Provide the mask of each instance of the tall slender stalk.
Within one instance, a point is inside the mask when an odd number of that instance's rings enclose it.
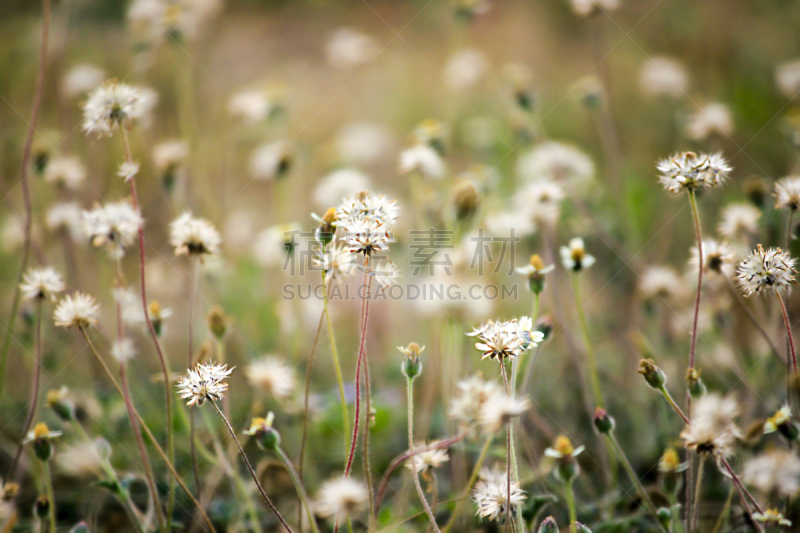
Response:
[[[350,434],[349,427],[349,417],[344,385],[343,375],[338,355],[332,322],[329,310],[329,298],[327,286],[324,274],[323,277],[322,285],[323,295],[324,311],[333,364],[339,390],[342,413],[344,434],[344,448],[345,460],[347,460],[349,453],[349,446],[348,435]]]
[[[231,436],[234,441],[245,464],[259,491],[262,497],[272,511],[281,523],[288,533],[292,533],[292,530],[288,524],[267,495],[262,486],[255,471],[249,461],[230,423],[215,401],[208,400],[214,407],[220,417],[224,422]]]
[[[161,458],[164,462],[177,483],[190,499],[196,507],[212,533],[216,531],[211,521],[202,505],[188,488],[160,445],[148,427],[139,413],[133,408],[134,413],[141,426],[142,429]],[[79,328],[91,352],[119,394],[123,396],[122,388],[110,370],[104,359],[100,355],[84,328]]]
[[[37,298],[37,304],[35,336],[35,356],[28,412],[22,433],[22,438],[16,452],[7,476],[9,480],[13,479],[24,448],[24,440],[31,426],[36,414],[38,405],[39,386],[42,361],[41,332],[42,308],[43,298]]]
[[[788,315],[787,309],[782,297],[779,293],[777,296],[781,309],[787,333],[787,337],[789,345],[792,365],[792,370],[795,375],[798,371],[797,364],[797,360],[791,325]]]
[[[787,403],[790,409],[792,404],[792,374],[797,374],[796,359],[793,360],[794,366],[793,372],[790,371],[789,359],[787,355],[786,368]],[[785,234],[785,251],[789,253],[792,236],[792,223],[794,210],[790,209],[787,218],[787,224]],[[787,339],[787,351],[789,351],[792,347]],[[781,295],[779,293],[777,298],[782,299]],[[791,440],[789,443],[790,450],[792,446]],[[788,335],[791,335],[790,330]],[[787,301],[788,299],[788,293],[787,295]]]
[[[416,490],[431,524],[436,533],[441,533],[436,521],[436,519],[426,499],[419,480],[418,472],[416,468],[416,459],[411,458],[412,466],[411,470]],[[414,450],[414,444],[413,435],[414,415],[413,384],[414,379],[410,376],[407,380],[407,399],[408,413],[407,417],[408,425],[408,432],[409,450]]]
[[[193,346],[193,318],[194,296],[196,291],[197,279],[197,260],[192,256],[190,256],[190,292],[188,302],[188,337],[187,342],[188,348],[187,369],[193,368],[193,359],[194,355]],[[195,442],[195,421],[193,411],[189,410],[189,417],[190,439],[190,457],[196,492],[200,493],[202,489],[198,468],[197,453]]]
[[[699,507],[700,503],[702,483],[704,470],[705,454],[699,454],[699,461],[694,494],[694,502],[692,531],[696,531],[698,526]]]
[[[42,0],[42,33],[39,65],[30,120],[28,126],[23,152],[20,183],[22,190],[25,213],[24,228],[24,240],[20,266],[15,285],[13,298],[0,356],[0,398],[1,400],[5,389],[5,377],[13,332],[21,299],[21,291],[20,284],[29,262],[32,243],[32,227],[33,219],[30,186],[28,179],[31,154],[35,128],[41,105],[46,73],[49,42],[51,0]]]
[[[583,307],[580,285],[579,273],[573,273],[573,285],[580,325],[586,346],[586,350],[589,364],[590,378],[595,406],[602,408],[603,404],[602,392],[598,375],[595,353],[589,332],[588,324]]]
[[[143,312],[146,324],[155,348],[164,382],[167,447],[167,453],[170,461],[174,463],[174,443],[173,410],[169,363],[164,354],[156,331],[148,310],[148,305],[146,289],[146,268],[143,223],[140,223],[138,231],[140,283],[140,290]],[[172,518],[175,500],[175,481],[170,475],[168,482],[167,532],[171,531]],[[126,154],[127,163],[133,163],[132,155],[128,133],[125,128],[121,128],[123,135],[123,141]],[[131,177],[130,182],[131,197],[134,209],[138,209],[139,205],[135,177]]]
[[[449,533],[456,521],[464,504],[464,502],[468,500],[470,492],[478,477],[479,472],[482,466],[493,439],[493,434],[490,434],[487,438],[482,448],[466,486],[462,496],[458,500],[451,516],[444,528],[442,529],[442,533]]]
[[[761,533],[763,530],[759,523],[752,518],[752,512],[748,500],[752,503],[755,508],[759,513],[763,513],[763,511],[756,500],[747,490],[741,482],[729,463],[726,458],[720,456],[720,460],[730,475],[734,485],[739,493],[742,504],[750,518],[751,523],[755,525],[756,529]]]
[[[54,496],[53,481],[50,465],[50,459],[43,462],[46,493],[49,500],[48,519],[50,526],[49,533],[56,533],[56,518],[55,507],[56,505]]]
[[[689,419],[683,412],[674,400],[663,383],[659,389],[662,393],[667,401],[672,407],[679,415],[687,425],[690,423]]]
[[[575,502],[572,479],[564,483],[565,495],[566,500],[567,500],[570,524],[570,533],[577,533],[577,519]]]
[[[372,470],[370,464],[370,456],[369,439],[371,412],[371,384],[368,358],[365,353],[364,360],[365,407],[364,412],[364,428],[363,451],[363,465],[368,495],[368,503],[370,512],[374,507],[374,493],[372,477]],[[368,532],[372,532],[374,528],[374,513],[368,512]]]
[[[298,472],[296,471],[289,458],[285,453],[280,446],[276,446],[275,451],[283,464],[289,473],[296,490],[301,501],[301,507],[305,509],[309,522],[314,533],[319,533],[319,529],[316,522],[307,493]],[[303,527],[298,522],[298,528]]]

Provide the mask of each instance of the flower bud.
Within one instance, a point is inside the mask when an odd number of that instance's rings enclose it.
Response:
[[[660,475],[659,479],[662,490],[667,494],[676,495],[681,488],[682,478],[681,472],[686,469],[686,464],[680,462],[680,459],[676,450],[672,448],[668,448],[662,456],[659,462],[658,468]]]
[[[73,401],[68,396],[68,391],[66,387],[62,387],[60,390],[49,390],[46,397],[48,406],[53,409],[57,416],[64,421],[70,421],[74,420],[75,414],[75,406]]]
[[[208,328],[214,337],[219,341],[223,339],[227,333],[229,318],[219,306],[213,306],[209,312],[206,319]]]
[[[543,334],[543,341],[547,340],[552,332],[553,328],[553,320],[551,315],[547,314],[538,319],[535,328],[535,330]]]
[[[670,531],[670,525],[672,518],[672,513],[670,509],[662,507],[657,510],[657,517],[660,523],[661,523],[665,530]]]
[[[579,522],[576,522],[576,532],[579,533],[592,533],[591,529],[585,525]]]
[[[541,523],[539,528],[538,533],[559,533],[558,526],[553,516],[549,516]]]
[[[705,385],[696,369],[691,368],[687,370],[686,378],[689,392],[693,399],[698,399],[703,397],[707,390]]]
[[[412,343],[405,347],[398,347],[398,350],[405,354],[405,356],[401,365],[401,371],[407,378],[412,380],[421,374],[422,370],[422,365],[420,355],[424,350],[425,346],[420,347],[417,343]]]
[[[330,244],[333,240],[336,229],[334,225],[337,219],[336,216],[336,208],[329,208],[322,218],[322,222],[316,233],[317,240],[322,244],[323,248]]]
[[[456,210],[456,218],[460,221],[464,221],[472,218],[476,213],[480,204],[480,195],[474,184],[471,181],[465,180],[455,185],[453,193],[454,203]]]
[[[18,483],[10,482],[2,483],[2,501],[9,501],[16,497],[19,492],[20,487]]]
[[[266,418],[256,417],[251,420],[250,428],[243,433],[253,436],[256,440],[257,445],[264,450],[274,450],[278,448],[281,440],[279,432],[273,428],[272,424],[274,420],[274,414],[269,412]]]
[[[603,409],[599,407],[594,412],[593,420],[595,427],[600,434],[610,434],[613,430],[615,426],[615,420]]]
[[[89,529],[87,524],[84,522],[80,522],[71,529],[69,533],[89,533]]]
[[[657,390],[661,389],[667,381],[666,375],[664,373],[659,367],[657,367],[652,359],[641,359],[639,365],[637,372],[643,375],[648,385]]]
[[[531,257],[529,262],[531,270],[528,276],[528,285],[531,292],[535,294],[540,294],[545,288],[545,273],[546,268],[541,258],[538,254],[533,254]]]
[[[36,499],[34,507],[34,511],[37,517],[44,518],[48,516],[50,507],[50,501],[47,495],[43,494]]]
[[[157,300],[152,300],[149,305],[149,314],[153,328],[157,336],[161,336],[163,324],[162,311],[160,304]]]

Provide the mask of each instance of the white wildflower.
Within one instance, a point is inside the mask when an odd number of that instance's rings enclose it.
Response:
[[[513,514],[518,507],[523,503],[526,498],[525,493],[520,487],[519,482],[512,482],[511,486],[510,501],[508,490],[508,477],[498,482],[486,481],[479,481],[475,486],[472,492],[472,497],[477,506],[477,514],[482,518],[487,518],[491,520],[496,520],[505,516],[509,511],[509,501],[511,507],[510,512]]]
[[[319,516],[326,518],[338,517],[340,519],[356,514],[363,509],[368,500],[368,494],[366,486],[361,482],[349,477],[340,477],[324,482],[319,490],[315,507],[315,513]]]
[[[520,156],[516,164],[517,175],[524,181],[529,182],[541,180],[548,180],[562,184],[571,190],[584,188],[593,180],[595,173],[595,165],[589,156],[579,149],[569,144],[553,141],[547,141],[539,144]]]
[[[787,208],[794,212],[800,209],[800,176],[789,176],[779,180],[775,187],[775,194],[776,202],[775,207],[779,209],[783,208]]]
[[[735,423],[735,419],[739,413],[738,403],[732,396],[724,397],[710,392],[697,401],[693,408],[691,423],[679,434],[686,448],[695,451],[700,454],[710,454],[718,457],[727,458],[733,453],[733,446],[741,434]]]
[[[718,230],[721,235],[731,241],[747,241],[749,237],[756,233],[758,226],[758,221],[761,216],[761,210],[747,203],[727,205],[722,211],[721,216],[721,220],[718,226]]]
[[[448,87],[456,91],[465,91],[471,88],[483,79],[489,68],[489,63],[485,54],[477,49],[465,49],[457,52],[452,55],[447,62],[444,68],[443,77]]]
[[[434,469],[438,468],[445,462],[449,460],[448,451],[442,448],[434,448],[416,454],[406,461],[406,467],[419,473],[423,473],[430,469]],[[436,445],[439,441],[433,441],[429,444],[417,444],[416,449],[430,447]]]
[[[800,59],[796,59],[779,65],[776,69],[775,76],[776,83],[783,96],[789,99],[793,99],[800,90]]]
[[[83,129],[89,134],[111,135],[115,126],[128,127],[133,122],[141,118],[152,106],[152,102],[148,102],[148,98],[152,99],[155,95],[150,91],[144,91],[140,88],[110,80],[106,82],[91,93],[88,100],[83,106],[84,119]]]
[[[74,156],[64,156],[57,154],[50,158],[44,171],[44,178],[47,183],[73,190],[79,189],[85,181],[86,177],[86,169],[80,159]]]
[[[233,369],[228,369],[226,364],[220,365],[212,363],[200,363],[193,369],[188,370],[187,375],[179,379],[177,387],[180,395],[183,399],[188,399],[187,406],[202,405],[207,401],[217,401],[223,398],[228,386],[224,381],[229,377]]]
[[[754,487],[765,496],[777,496],[783,498],[793,498],[800,489],[800,460],[795,453],[787,450],[773,449],[746,461],[743,468],[742,481],[746,484]]]
[[[651,96],[667,96],[673,98],[679,98],[685,95],[689,84],[689,77],[683,64],[676,60],[665,57],[654,57],[647,60],[642,66],[639,78],[639,82],[643,92]]]
[[[28,270],[23,277],[20,287],[22,298],[26,300],[55,300],[56,294],[64,290],[64,283],[62,277],[52,267],[45,267],[43,268],[33,268]]]
[[[296,385],[296,374],[294,368],[284,363],[283,359],[273,356],[265,356],[249,364],[246,370],[247,379],[252,386],[269,393],[277,400],[282,400],[287,398],[294,392]]]
[[[325,52],[328,64],[335,68],[347,68],[362,65],[373,60],[379,51],[377,42],[370,36],[350,27],[341,27],[332,33],[325,46]]]
[[[175,255],[187,254],[194,255],[214,254],[218,253],[221,240],[220,235],[211,223],[204,219],[194,218],[190,212],[186,212],[170,224],[170,243],[175,249]]]
[[[771,248],[766,251],[759,244],[749,257],[737,265],[737,274],[736,278],[746,297],[754,293],[763,293],[774,292],[779,294],[787,291],[795,281],[794,275],[796,271],[793,267],[796,261],[787,253],[778,248]]]
[[[445,163],[443,159],[436,150],[426,144],[418,144],[405,150],[400,154],[399,163],[399,173],[404,174],[417,173],[424,177],[435,179],[439,179],[445,176],[447,171]]]
[[[97,323],[99,311],[99,307],[93,297],[79,292],[76,292],[71,295],[65,296],[58,304],[54,313],[55,325],[67,328],[75,327],[83,329],[93,326]]]
[[[730,109],[724,104],[715,102],[705,105],[690,116],[687,125],[687,134],[690,139],[695,140],[703,140],[707,139],[711,136],[728,137],[733,133],[733,118]]]
[[[286,176],[291,168],[292,164],[292,155],[285,142],[270,142],[257,147],[252,153],[250,158],[249,167],[250,174],[254,179],[267,181],[281,178]]]
[[[112,343],[111,352],[112,357],[121,364],[125,364],[136,356],[136,350],[135,345],[132,339],[126,337],[121,339],[117,339]]]
[[[82,215],[85,234],[94,247],[104,246],[112,259],[120,259],[128,248],[134,244],[137,238],[139,229],[143,222],[139,210],[134,208],[130,202],[124,200],[110,203],[103,206],[97,206],[90,211],[83,211]]]
[[[684,190],[697,190],[709,187],[717,187],[723,183],[732,169],[721,154],[702,154],[698,155],[691,152],[684,152],[663,160],[657,164],[657,168],[660,173],[659,180],[666,190],[675,194]]]
[[[120,165],[118,172],[118,176],[124,179],[124,182],[128,182],[138,174],[140,167],[139,163],[126,161]]]
[[[68,73],[67,71],[62,80],[62,90],[67,98],[73,98],[84,94],[94,89],[102,84],[105,79],[105,73],[101,68],[86,64],[74,66]]]
[[[579,272],[592,266],[595,261],[594,257],[586,253],[583,238],[571,238],[568,246],[561,246],[560,252],[562,263],[566,269],[576,272]]]
[[[363,173],[357,170],[349,168],[344,168],[332,172],[320,180],[313,194],[314,203],[318,206],[324,208],[329,206],[338,205],[345,197],[352,196],[361,191],[368,190],[370,185],[369,177]]]
[[[530,401],[525,398],[514,398],[502,392],[498,392],[487,399],[481,407],[479,415],[479,422],[483,428],[485,433],[489,433],[498,431],[513,420],[512,419],[519,416],[531,407]]]

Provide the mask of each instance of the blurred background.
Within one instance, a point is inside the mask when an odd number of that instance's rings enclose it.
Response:
[[[674,396],[682,398],[696,273],[688,264],[694,236],[688,199],[665,192],[657,180],[656,162],[678,151],[721,152],[735,168],[728,184],[699,196],[704,235],[727,239],[740,259],[756,244],[782,245],[786,218],[773,208],[773,182],[797,170],[800,141],[798,35],[800,3],[789,0],[496,1],[246,1],[66,0],[54,2],[43,107],[36,128],[30,177],[34,204],[33,263],[54,266],[65,275],[68,289],[91,293],[102,303],[98,337],[112,337],[114,266],[83,235],[79,210],[127,197],[128,187],[116,173],[125,153],[120,137],[96,138],[83,133],[80,102],[107,78],[144,88],[149,109],[131,132],[147,245],[148,295],[173,311],[165,324],[164,343],[174,371],[185,364],[189,263],[169,246],[167,224],[187,209],[211,221],[222,233],[222,253],[203,262],[195,305],[195,346],[210,351],[201,321],[216,304],[228,317],[225,360],[238,369],[230,380],[234,427],[273,409],[286,443],[299,440],[305,374],[322,305],[318,298],[285,298],[285,287],[318,282],[319,272],[288,269],[309,259],[285,235],[317,227],[310,213],[321,215],[344,196],[366,189],[397,199],[401,210],[390,255],[401,272],[400,287],[437,283],[516,286],[514,297],[504,299],[375,300],[368,329],[375,412],[373,464],[378,472],[406,448],[403,380],[396,346],[416,342],[427,347],[419,392],[418,438],[441,438],[455,431],[446,413],[458,381],[476,372],[495,372],[463,334],[487,319],[530,315],[533,301],[524,276],[508,272],[536,253],[558,269],[548,276],[540,314],[551,314],[555,329],[541,352],[528,393],[535,407],[522,420],[527,433],[521,453],[531,473],[554,438],[564,432],[589,451],[580,461],[589,480],[578,496],[591,503],[602,478],[601,444],[592,429],[583,364],[585,349],[569,273],[560,266],[558,248],[579,235],[598,262],[579,279],[609,412],[616,416],[619,437],[639,473],[652,482],[664,447],[676,444],[681,424],[635,371],[639,357],[654,357],[668,375]],[[11,303],[22,241],[21,161],[41,43],[41,8],[36,2],[5,0],[0,5],[0,294],[4,316]],[[785,399],[783,364],[754,329],[724,282],[709,280],[702,309],[698,361],[709,389],[741,399],[743,428],[772,414]],[[93,364],[80,336],[45,323],[43,391],[65,385],[84,397],[87,424],[108,439],[122,468],[136,453],[123,407]],[[306,476],[311,487],[342,469],[342,423],[327,341],[322,338],[311,375],[310,435]],[[21,306],[0,415],[4,456],[13,452],[22,425],[32,359],[33,307]],[[143,332],[132,376],[135,401],[158,437],[163,432],[158,364]],[[412,229],[453,230],[453,273],[414,273]],[[278,354],[297,372],[291,393],[278,397],[247,382],[246,365],[266,354]],[[358,299],[330,302],[346,381],[352,382],[358,338]],[[84,517],[102,493],[73,481],[87,473],[66,471],[57,480],[64,519]],[[500,266],[500,243],[483,274],[471,267],[478,227],[499,238],[513,230],[521,239]],[[564,199],[532,198],[555,209],[544,216],[524,209],[526,188],[545,172],[558,180]],[[772,300],[747,301],[777,343],[781,317]],[[718,515],[729,491],[715,470],[706,506],[710,517]],[[463,457],[447,466],[438,490],[446,495],[464,476]],[[381,527],[395,525],[409,513],[398,498],[381,517]],[[137,287],[138,260],[133,252],[122,262],[127,280]],[[265,475],[274,494],[289,490],[288,479]],[[546,492],[547,474],[538,471],[527,491]],[[222,496],[211,509],[222,518],[232,504]],[[396,527],[422,531],[424,519]],[[357,287],[363,280],[356,274],[341,283]],[[389,494],[410,490],[398,481]]]

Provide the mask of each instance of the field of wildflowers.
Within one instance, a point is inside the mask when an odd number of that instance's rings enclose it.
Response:
[[[0,445],[0,532],[460,533],[474,531],[513,533],[699,533],[796,531],[800,520],[800,380],[795,339],[800,316],[796,285],[800,199],[799,4],[790,0],[405,0],[43,0],[0,4]]]

